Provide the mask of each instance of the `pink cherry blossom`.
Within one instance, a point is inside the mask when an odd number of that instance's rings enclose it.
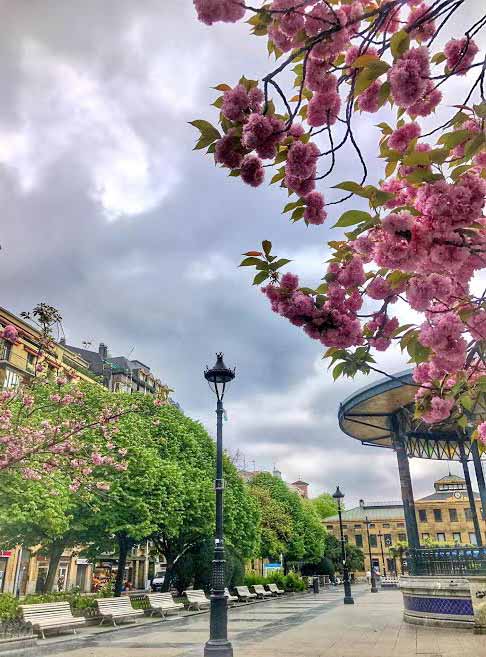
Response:
[[[474,40],[470,39],[468,41],[467,37],[463,37],[460,39],[452,39],[445,45],[444,52],[447,58],[447,67],[457,75],[465,75],[473,62],[476,54],[478,53],[479,49]]]
[[[243,160],[240,171],[241,179],[247,184],[254,187],[258,187],[264,180],[264,171],[262,166],[262,162],[257,156],[251,155],[247,155]]]

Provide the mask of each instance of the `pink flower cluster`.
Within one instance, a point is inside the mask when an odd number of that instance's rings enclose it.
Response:
[[[11,324],[7,324],[0,333],[0,337],[9,342],[15,343],[19,336],[19,332],[17,328]]]
[[[297,276],[289,273],[282,277],[279,285],[269,285],[262,290],[271,303],[272,310],[286,318],[293,324],[301,327],[308,336],[319,341],[326,346],[344,348],[361,344],[363,339],[360,324],[354,315],[361,300],[352,295],[347,296],[344,288],[336,282],[332,284],[328,301],[321,305],[317,304],[314,298],[304,293],[298,289],[299,281]]]
[[[253,87],[248,91],[241,83],[233,88],[225,91],[223,95],[223,101],[222,112],[225,117],[232,121],[242,121],[247,113],[252,112],[259,112],[261,109],[261,104],[263,100],[263,92],[257,87]]]
[[[452,39],[445,45],[444,52],[447,58],[447,67],[457,75],[465,75],[473,62],[476,54],[478,53],[479,49],[475,42],[471,39],[468,40],[466,36],[460,39]]]
[[[234,23],[244,17],[245,9],[241,3],[236,0],[193,0],[199,20],[207,25],[211,25],[216,22],[229,22]]]

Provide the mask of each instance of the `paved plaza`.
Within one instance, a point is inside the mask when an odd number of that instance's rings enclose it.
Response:
[[[342,589],[330,589],[315,595],[288,596],[252,605],[240,606],[229,611],[230,638],[233,642],[235,657],[413,657],[484,657],[486,653],[486,636],[476,636],[469,630],[430,628],[408,625],[402,621],[401,593],[393,590],[381,591],[373,596],[363,585],[354,588],[355,606],[342,605]],[[39,643],[39,657],[46,655],[62,655],[68,657],[200,657],[208,634],[208,614],[204,613],[166,621],[147,621],[135,626],[126,625],[118,629],[98,629],[77,638],[55,637]]]

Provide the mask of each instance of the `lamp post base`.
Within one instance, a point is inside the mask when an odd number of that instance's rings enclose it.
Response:
[[[344,599],[344,604],[354,604],[354,599],[350,596],[345,596]]]
[[[211,640],[211,639],[206,642],[204,649],[204,657],[233,657],[233,650],[231,642],[226,639],[217,639]]]
[[[378,590],[376,586],[372,586],[370,592],[373,593],[378,593]]]

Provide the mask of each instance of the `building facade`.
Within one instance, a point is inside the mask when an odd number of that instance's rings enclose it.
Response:
[[[69,378],[77,378],[91,382],[95,379],[89,369],[89,363],[78,354],[72,352],[60,343],[52,342],[47,349],[43,349],[41,332],[27,322],[5,309],[0,307],[0,333],[7,326],[14,326],[19,335],[15,341],[0,339],[0,389],[16,388],[21,384],[30,380],[35,376],[37,366],[41,365],[47,368],[48,372],[65,375]]]
[[[344,540],[363,550],[365,561],[365,570],[369,570],[376,565],[381,573],[400,573],[407,566],[400,557],[390,555],[390,547],[398,548],[407,540],[403,507],[399,502],[367,504],[361,499],[359,506],[342,512]],[[476,545],[477,541],[465,481],[462,477],[449,474],[434,482],[434,492],[415,501],[417,521],[421,545],[440,543],[455,545]],[[339,520],[337,514],[322,521],[327,530],[339,539]],[[484,518],[480,502],[479,493],[474,492],[480,517]],[[481,525],[486,534],[486,524],[483,518]]]
[[[114,357],[110,355],[106,344],[100,343],[97,351],[91,350],[70,345],[65,345],[66,349],[84,359],[88,364],[90,372],[106,387],[112,391],[129,393],[136,392],[167,398],[171,390],[152,373],[149,366],[137,360],[131,360],[123,356]]]

